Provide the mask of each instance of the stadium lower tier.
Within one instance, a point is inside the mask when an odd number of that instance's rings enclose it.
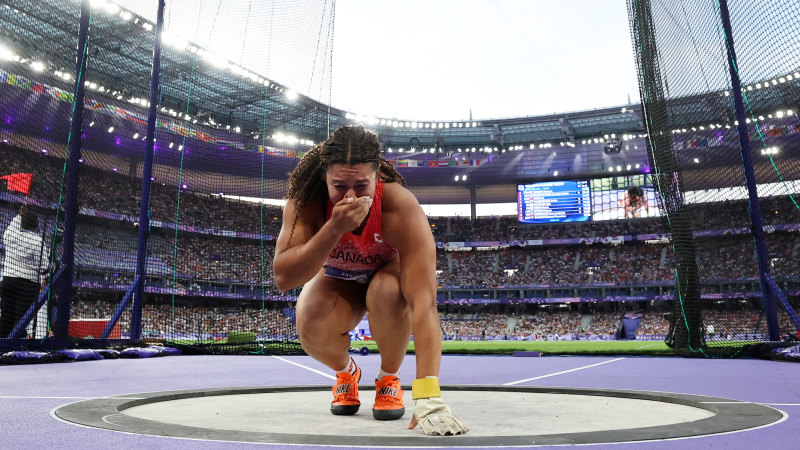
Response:
[[[623,316],[640,318],[635,334],[640,338],[662,339],[669,332],[668,310],[670,305],[628,304],[617,303],[612,305],[583,305],[569,304],[547,305],[519,305],[508,307],[484,305],[440,306],[440,318],[443,340],[551,340],[610,339],[618,338]],[[179,304],[163,303],[144,305],[142,315],[142,337],[157,339],[218,341],[227,339],[231,333],[250,332],[257,340],[297,340],[293,303],[266,304],[257,308],[233,304],[225,306],[209,306],[208,302],[193,305],[184,301]],[[703,313],[707,340],[750,340],[763,333],[764,322],[763,313],[754,307],[753,301],[719,303]],[[105,300],[84,299],[73,303],[71,316],[74,326],[70,329],[80,333],[80,324],[95,320],[106,321],[110,319],[117,305]],[[369,325],[366,318],[352,333],[353,339],[370,339]],[[780,325],[787,339],[794,336],[792,325],[785,313],[780,313]],[[124,338],[130,326],[130,306],[120,317],[119,326]],[[78,335],[74,337],[99,337]]]

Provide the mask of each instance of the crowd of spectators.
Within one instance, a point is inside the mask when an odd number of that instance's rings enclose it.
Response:
[[[483,312],[468,314],[440,314],[442,334],[445,339],[472,339],[495,340],[516,339],[531,340],[560,339],[566,336],[603,336],[614,335],[620,320],[620,313],[597,312],[590,316],[591,320],[589,327],[581,327],[582,316],[579,312],[554,310],[532,314],[521,314],[490,312]],[[291,318],[291,309],[288,305],[282,308],[181,306],[144,304],[142,315],[142,331],[145,336],[168,338],[177,337],[223,337],[231,331],[248,331],[270,336],[281,335],[296,335],[296,329]],[[110,319],[117,305],[105,301],[81,300],[72,303],[71,319]],[[642,321],[637,335],[658,335],[667,333],[668,324],[661,313],[651,312],[641,313]],[[121,330],[128,330],[130,326],[130,305],[120,318],[119,325]],[[752,315],[754,324],[758,319],[757,313],[747,312]],[[733,320],[721,315],[716,321]]]
[[[263,308],[183,306],[145,304],[142,309],[142,332],[144,336],[166,338],[177,337],[197,337],[224,336],[233,331],[250,331],[269,336],[296,336],[296,329],[289,314],[282,309],[267,309]],[[116,306],[108,302],[84,300],[72,303],[71,319],[110,319]],[[119,322],[120,330],[128,330],[130,326],[130,306],[121,314]]]
[[[163,185],[156,179],[151,196],[151,219],[193,227],[196,232],[159,227],[151,228],[148,252],[149,264],[163,267],[181,276],[201,280],[270,283],[274,241],[215,236],[198,230],[222,230],[276,235],[280,228],[281,210]],[[542,285],[565,286],[598,283],[632,284],[673,280],[676,264],[671,245],[662,243],[644,245],[627,242],[623,245],[563,245],[516,247],[495,246],[486,250],[450,251],[443,249],[437,250],[437,269],[440,286],[447,288],[486,288]],[[76,237],[78,267],[93,257],[111,272],[129,272],[131,261],[136,252],[140,181],[130,175],[99,169],[86,162],[81,168],[82,182],[79,197],[81,207],[127,215],[132,220],[123,220],[114,226],[81,216]],[[582,237],[599,237],[663,232],[663,223],[658,218],[601,222],[526,225],[518,223],[515,217],[489,217],[472,220],[461,217],[431,218],[431,229],[438,242],[474,241],[511,242],[519,240]],[[747,234],[724,236],[704,236],[696,240],[697,262],[701,281],[754,279],[757,274],[752,242]],[[0,163],[6,172],[30,172],[35,174],[31,197],[54,203],[62,194],[64,159],[1,144]],[[697,229],[723,229],[747,226],[747,202],[727,201],[712,208],[707,203],[690,206]],[[767,240],[771,268],[776,276],[797,273],[800,245],[796,229],[768,233]],[[762,200],[762,214],[767,224],[798,224],[800,217],[795,204],[788,197],[775,197]],[[3,206],[2,222],[13,216],[16,205]],[[50,226],[46,217],[41,223]]]
[[[534,314],[521,314],[481,313],[458,315],[440,315],[443,336],[453,340],[480,338],[486,340],[498,339],[529,340],[552,340],[563,339],[567,336],[577,338],[591,336],[614,336],[620,324],[621,312],[596,312],[592,314],[582,314],[577,311],[557,310],[545,311]],[[654,311],[648,311],[637,314],[642,319],[636,335],[666,335],[669,329],[669,324],[662,313]]]
[[[619,328],[622,312],[598,312],[583,314],[575,311],[554,309],[531,314],[486,312],[468,313],[440,313],[441,330],[445,339],[474,339],[493,340],[502,339],[547,340],[563,339],[564,337],[613,336]],[[174,306],[165,304],[144,304],[142,319],[142,330],[145,335],[164,338],[177,337],[219,337],[233,331],[250,331],[269,336],[294,336],[296,332],[291,316],[291,308],[286,304],[279,308],[241,307]],[[735,340],[752,339],[757,334],[764,334],[767,325],[760,310],[749,308],[737,309],[710,309],[703,312],[702,320],[709,340]],[[76,319],[110,319],[117,305],[105,301],[79,300],[72,303],[71,318]],[[658,311],[645,311],[637,314],[641,319],[636,335],[667,335],[669,324],[663,313]],[[789,333],[795,328],[787,314],[781,310],[779,316],[780,329]],[[120,329],[127,330],[130,325],[130,306],[122,314],[119,323]]]

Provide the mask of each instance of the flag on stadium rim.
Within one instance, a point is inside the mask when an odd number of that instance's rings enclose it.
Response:
[[[33,178],[33,173],[17,173],[4,176],[0,176],[0,180],[7,180],[7,190],[20,192],[29,196]]]
[[[469,160],[465,159],[460,162],[456,160],[387,160],[392,166],[405,168],[408,167],[425,167],[442,168],[464,166],[479,166],[483,164],[486,164],[487,160]]]

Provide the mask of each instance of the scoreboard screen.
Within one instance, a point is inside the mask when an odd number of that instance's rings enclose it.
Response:
[[[582,181],[562,181],[542,182],[530,184],[520,184],[517,188],[517,204],[518,220],[523,223],[549,223],[587,221],[591,218],[591,199],[589,181]]]

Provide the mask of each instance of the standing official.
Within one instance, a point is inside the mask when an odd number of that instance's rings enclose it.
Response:
[[[46,268],[49,257],[49,250],[43,246],[43,239],[36,231],[38,227],[38,218],[36,214],[28,210],[24,204],[20,209],[20,213],[11,222],[3,234],[3,243],[5,247],[5,257],[3,267],[3,278],[0,287],[0,338],[24,338],[26,332],[22,331],[16,336],[9,336],[15,326],[38,297],[42,280],[42,269]]]

